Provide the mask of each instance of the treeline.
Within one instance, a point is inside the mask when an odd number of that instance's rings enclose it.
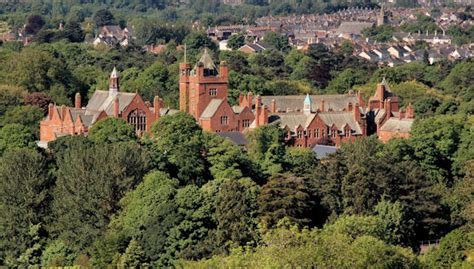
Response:
[[[134,266],[206,268],[220,266],[257,268],[286,266],[364,268],[375,264],[383,268],[473,266],[468,259],[474,247],[472,210],[474,181],[473,145],[474,117],[461,114],[430,117],[416,122],[410,139],[395,139],[383,145],[373,136],[345,145],[325,161],[318,161],[311,150],[286,147],[284,130],[275,125],[263,126],[250,133],[248,149],[243,149],[213,133],[203,132],[190,115],[180,112],[172,116],[164,116],[152,126],[153,135],[138,139],[132,129],[124,120],[111,118],[100,121],[90,131],[89,136],[62,137],[51,143],[48,150],[39,150],[28,138],[14,136],[22,144],[6,144],[0,160],[0,264],[12,267],[82,265],[102,268],[109,266]],[[422,240],[441,239],[441,247],[421,256],[416,255]]]
[[[360,91],[366,100],[374,94],[376,86],[384,77],[390,84],[391,90],[400,98],[402,108],[412,102],[417,117],[473,112],[473,84],[474,64],[471,59],[455,62],[442,61],[431,65],[420,62],[414,62],[391,68],[378,69],[371,64],[351,55],[352,46],[348,43],[343,43],[337,50],[331,50],[321,45],[314,46],[305,52],[290,48],[274,33],[268,34],[268,41],[274,48],[259,54],[248,55],[240,52],[226,51],[218,51],[215,46],[204,33],[191,32],[183,36],[183,43],[187,44],[187,59],[193,65],[200,56],[205,46],[210,48],[216,62],[225,61],[229,64],[229,101],[235,105],[240,93],[252,92],[263,95],[281,95],[333,93],[343,94],[353,90]],[[108,90],[108,77],[115,66],[121,73],[121,91],[137,92],[147,101],[151,101],[157,95],[164,99],[165,106],[177,108],[179,94],[178,89],[179,71],[178,64],[184,60],[184,50],[173,41],[169,41],[164,52],[156,55],[143,51],[141,47],[133,46],[122,48],[93,47],[85,44],[72,43],[64,41],[40,44],[35,43],[25,48],[20,44],[7,42],[0,49],[0,127],[16,124],[15,131],[37,139],[39,122],[45,115],[49,103],[71,105],[75,93],[80,92],[84,105],[95,90]],[[7,132],[5,139],[10,139]]]

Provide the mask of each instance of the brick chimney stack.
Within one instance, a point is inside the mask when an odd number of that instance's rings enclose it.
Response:
[[[351,102],[349,102],[347,106],[347,111],[352,111],[353,107]]]
[[[158,120],[160,117],[160,101],[158,96],[155,96],[154,99],[154,112],[155,120]]]
[[[255,115],[256,127],[259,127],[260,125],[260,115],[261,103],[261,99],[259,95],[257,95],[256,98],[255,111]]]
[[[79,92],[77,94],[76,92],[75,99],[75,108],[80,109],[81,107],[81,96]]]
[[[54,104],[50,103],[48,106],[48,115],[49,119],[52,119],[54,111]]]
[[[248,105],[250,109],[252,109],[253,101],[253,97],[252,92],[249,91],[247,95]]]
[[[353,110],[354,118],[356,122],[360,122],[361,120],[359,105],[360,104],[356,103]]]
[[[321,101],[320,108],[321,112],[324,112],[325,110],[325,102],[323,98]]]
[[[276,103],[275,99],[272,99],[271,104],[271,111],[272,113],[276,113]]]
[[[113,112],[113,117],[118,118],[119,116],[119,101],[118,97],[115,97],[114,101]]]

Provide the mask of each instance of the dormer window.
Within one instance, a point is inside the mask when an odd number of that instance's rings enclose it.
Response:
[[[212,96],[217,96],[217,89],[216,88],[212,88],[210,89],[209,90],[209,95]]]

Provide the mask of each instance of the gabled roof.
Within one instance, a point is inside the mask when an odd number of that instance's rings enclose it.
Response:
[[[216,112],[224,101],[224,99],[212,99],[206,108],[201,115],[200,119],[210,119]]]
[[[348,94],[346,95],[310,95],[312,110],[314,112],[321,108],[321,101],[324,100],[325,111],[331,109],[335,111],[340,111],[346,108],[349,102],[353,104],[358,103],[358,99],[357,95]],[[305,95],[288,95],[286,96],[261,96],[262,104],[270,107],[271,102],[274,98],[276,107],[277,112],[295,111],[298,110],[303,111]]]
[[[373,25],[373,23],[369,22],[361,22],[352,21],[348,22],[342,22],[336,31],[339,34],[349,34],[360,35],[363,29],[374,26]]]
[[[354,117],[354,112],[350,111],[348,112],[322,112],[318,113],[318,115],[324,123],[328,126],[336,126],[339,131],[343,131],[345,125],[347,124],[349,125],[351,129],[355,131],[355,134],[362,134],[362,131],[360,126],[356,121]]]
[[[236,145],[242,146],[248,144],[248,142],[245,136],[245,135],[240,132],[218,132],[217,134],[222,137],[228,139]]]
[[[293,113],[280,113],[278,114],[274,114],[269,117],[269,123],[279,123],[281,127],[288,127],[290,130],[295,131],[298,127],[299,126],[306,128],[311,122],[316,115],[317,114],[313,114]]]
[[[137,93],[119,92],[115,95],[110,95],[108,91],[95,91],[93,95],[90,99],[86,109],[85,115],[93,116],[93,123],[102,110],[108,115],[113,115],[113,104],[116,96],[119,100],[119,112],[122,112],[132,101],[137,95]]]
[[[405,118],[401,119],[393,117],[391,117],[386,121],[380,129],[380,131],[396,132],[405,133],[409,133],[411,130],[412,125],[414,121],[414,119],[407,119]]]
[[[215,71],[217,75],[217,68],[214,62],[209,54],[207,49],[205,49],[205,50],[199,61],[197,62],[196,67],[198,64],[202,64],[205,70],[206,69],[211,70],[215,70]]]

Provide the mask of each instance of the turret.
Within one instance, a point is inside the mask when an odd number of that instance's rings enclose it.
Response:
[[[307,94],[304,100],[304,104],[303,109],[304,114],[310,114],[312,110],[312,102],[311,98],[309,94]]]
[[[110,76],[109,85],[109,95],[115,96],[118,92],[119,90],[119,74],[115,67],[114,68]]]

